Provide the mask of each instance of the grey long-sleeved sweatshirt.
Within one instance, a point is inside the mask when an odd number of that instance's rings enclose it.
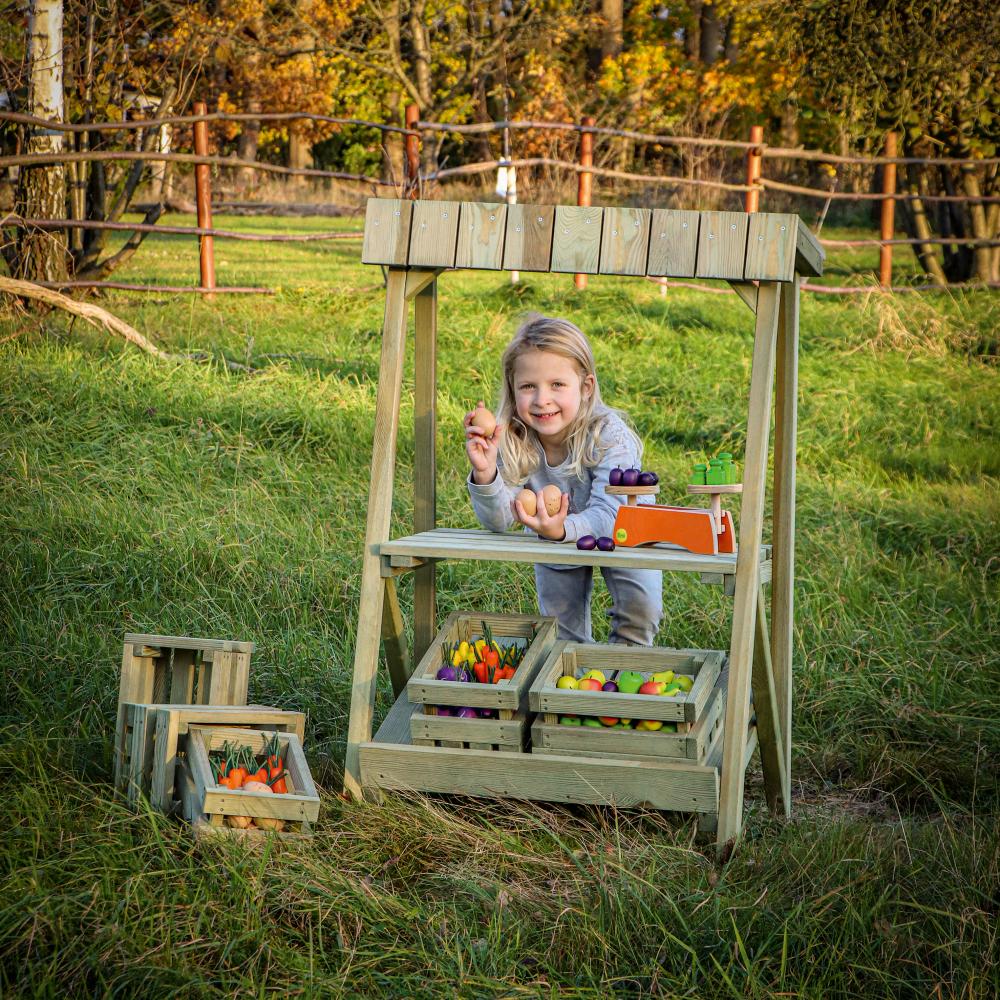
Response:
[[[568,515],[564,523],[565,542],[574,542],[584,535],[611,536],[618,509],[625,497],[606,495],[604,489],[614,468],[640,468],[642,452],[633,435],[615,412],[607,411],[599,443],[603,450],[598,466],[584,470],[583,479],[570,474],[565,463],[555,467],[549,466],[542,453],[538,467],[522,485],[538,493],[546,485],[553,484],[570,497]],[[508,487],[499,471],[493,481],[485,486],[474,483],[470,474],[468,484],[474,511],[479,522],[488,530],[503,532],[516,521],[511,506],[522,486]],[[640,497],[639,502],[648,501],[653,498]],[[525,527],[524,532],[534,533]]]

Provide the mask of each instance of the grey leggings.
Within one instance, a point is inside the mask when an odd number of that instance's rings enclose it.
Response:
[[[600,567],[612,600],[610,642],[651,646],[662,616],[662,572],[651,570],[625,570]],[[591,600],[593,589],[593,567],[535,564],[535,575],[540,614],[557,618],[559,625],[559,638],[584,643],[592,643]]]

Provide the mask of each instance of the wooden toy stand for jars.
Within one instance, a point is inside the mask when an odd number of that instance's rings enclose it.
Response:
[[[701,825],[714,830],[720,847],[741,833],[745,771],[755,743],[761,754],[766,800],[773,811],[789,815],[795,500],[795,461],[799,276],[821,274],[824,253],[805,225],[793,215],[371,199],[367,205],[363,261],[386,269],[386,296],[345,774],[345,791],[359,797],[367,790],[392,789],[655,808],[698,814]],[[701,762],[543,753],[498,754],[482,749],[414,745],[410,734],[413,705],[404,693],[411,663],[422,659],[436,634],[435,564],[444,558],[510,562],[553,562],[553,544],[520,534],[438,527],[436,513],[436,356],[437,278],[451,268],[725,279],[756,316],[737,551],[707,555],[661,545],[581,552],[571,545],[558,547],[559,563],[698,573],[703,582],[723,585],[734,599],[721,750]],[[414,534],[389,538],[409,303],[415,311],[414,418]],[[404,572],[414,572],[413,658],[408,657],[394,579]],[[375,735],[372,728],[381,639],[396,700]],[[772,544],[763,545],[772,391],[775,395]],[[771,625],[765,613],[765,586],[771,585]]]

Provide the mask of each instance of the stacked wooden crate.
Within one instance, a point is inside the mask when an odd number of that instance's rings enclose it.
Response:
[[[306,832],[318,816],[319,799],[302,751],[305,719],[302,713],[246,703],[253,642],[128,633],[124,640],[114,755],[115,785],[135,808],[145,799],[159,812],[181,815],[198,833],[215,832],[261,836],[263,830],[237,830],[227,825],[226,816],[264,816],[280,818],[289,831]],[[227,740],[259,750],[271,733],[278,733],[288,772],[288,795],[232,791],[217,784],[208,763],[208,753]]]
[[[527,747],[531,721],[528,705],[528,690],[556,640],[557,624],[554,618],[525,615],[502,615],[455,612],[447,620],[409,680],[406,691],[410,702],[417,705],[410,718],[412,743],[416,745],[488,750],[511,753],[522,753]],[[501,646],[515,644],[525,649],[513,677],[488,684],[437,679],[440,668],[449,665],[447,652],[462,640],[471,644],[484,637],[486,628]],[[440,714],[438,707],[475,709],[479,718],[465,718]]]

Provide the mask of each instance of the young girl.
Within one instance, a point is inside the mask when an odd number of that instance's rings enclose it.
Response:
[[[567,320],[529,315],[502,355],[503,383],[495,431],[488,437],[471,423],[473,412],[465,415],[466,449],[472,467],[468,485],[476,517],[485,528],[504,532],[515,518],[542,539],[571,545],[583,535],[611,536],[618,507],[624,498],[605,494],[612,468],[640,467],[642,445],[619,413],[601,402],[592,351],[584,334]],[[601,568],[612,600],[610,641],[651,646],[662,614],[662,575],[660,571]],[[593,642],[591,623],[592,567],[536,563],[535,574],[540,613],[558,618],[560,638],[581,642]],[[559,512],[549,516],[539,492],[550,483],[562,492]],[[515,498],[524,486],[537,493],[537,514],[529,515]],[[553,560],[558,560],[558,545],[553,545]]]

